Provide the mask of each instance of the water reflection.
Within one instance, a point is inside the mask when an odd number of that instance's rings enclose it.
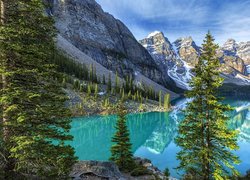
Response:
[[[183,114],[181,113],[181,109],[185,108],[187,100],[183,99],[175,103],[175,109],[170,113],[154,113],[134,114],[128,115],[128,125],[131,137],[131,141],[133,145],[133,151],[135,155],[150,159],[157,167],[163,170],[165,167],[169,167],[172,175],[177,177],[177,175],[174,169],[178,164],[175,156],[179,149],[174,143],[173,140],[176,135],[178,124],[183,118]],[[110,156],[111,139],[115,131],[114,128],[116,121],[116,116],[91,116],[93,117],[75,118],[72,124],[71,134],[74,136],[74,141],[70,143],[76,150],[76,155],[82,160],[107,160]],[[242,162],[237,168],[243,173],[250,168],[250,162],[248,162],[250,158],[250,101],[226,100],[225,102],[236,108],[230,114],[231,119],[229,125],[231,128],[240,130],[239,140],[240,150],[235,153],[239,155]]]

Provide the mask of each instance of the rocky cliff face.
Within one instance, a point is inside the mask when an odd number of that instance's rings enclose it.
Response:
[[[191,37],[181,38],[177,39],[175,42],[171,43],[168,40],[161,32],[153,32],[146,38],[140,41],[140,42],[148,51],[154,59],[155,61],[161,68],[162,73],[166,73],[176,82],[177,86],[185,89],[189,89],[188,83],[192,76],[191,70],[197,62],[201,52],[201,48],[197,46]],[[225,83],[231,83],[239,85],[250,85],[250,42],[242,43],[237,44],[234,39],[229,39],[223,46],[219,48],[217,54],[222,64],[221,69],[222,75],[225,79]]]
[[[173,44],[176,48],[176,52],[180,57],[182,59],[190,65],[192,66],[198,62],[198,58],[200,54],[200,47],[197,46],[193,40],[192,37],[187,37],[185,38],[180,38],[176,40]]]
[[[51,11],[56,20],[56,26],[61,36],[66,39],[83,52],[108,69],[119,73],[119,75],[124,76],[130,74],[136,75],[136,74],[140,73],[153,80],[154,81],[165,85],[167,81],[163,77],[162,73],[157,65],[145,48],[140,45],[126,26],[120,21],[116,19],[111,15],[103,11],[100,5],[95,2],[95,0],[54,0],[53,4],[53,8]]]
[[[146,48],[153,58],[158,66],[159,66],[161,71],[165,76],[165,77],[169,77],[174,80],[177,86],[184,89],[188,89],[189,88],[187,82],[190,80],[191,76],[190,69],[186,62],[182,60],[176,52],[176,48],[169,41],[164,35],[162,32],[157,31],[152,33],[148,36],[148,37],[140,41],[139,42]]]

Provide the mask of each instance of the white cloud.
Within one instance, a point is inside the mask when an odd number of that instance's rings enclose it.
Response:
[[[244,41],[249,41],[250,39],[250,10],[249,12],[250,6],[250,0],[248,0],[242,3],[234,3],[228,4],[224,6],[223,11],[219,12],[216,21],[217,19],[216,27],[218,30],[217,36],[221,44],[225,42],[227,39],[232,38],[239,42]]]
[[[237,41],[250,41],[250,0],[243,1],[239,0],[229,1],[223,0],[221,7],[209,4],[213,0],[137,0],[97,0],[97,2],[101,4],[104,10],[109,12],[117,18],[121,19],[130,29],[137,39],[141,39],[152,31],[157,30],[163,31],[168,38],[172,41],[183,36],[192,36],[195,41],[200,45],[207,31],[210,30],[219,44],[223,44],[228,38],[233,38]]]

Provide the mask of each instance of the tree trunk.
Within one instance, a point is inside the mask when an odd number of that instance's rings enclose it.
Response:
[[[2,113],[3,111],[2,118],[2,122],[4,126],[3,129],[3,140],[4,142],[8,141],[9,137],[8,138],[9,134],[9,131],[7,127],[5,125],[8,121],[7,115],[4,112],[7,107],[5,106],[7,105],[3,105],[2,108]],[[6,0],[1,0],[0,2],[1,2],[0,4],[1,8],[1,25],[2,27],[5,23],[6,17],[6,11],[7,7],[6,7],[7,5]],[[4,73],[2,74],[1,75],[2,89],[6,89],[8,83],[7,82],[7,78]],[[4,58],[0,58],[2,59],[1,66],[3,66],[3,68],[6,64],[6,59]]]
[[[9,127],[5,125],[7,124],[9,120],[8,116],[5,112],[6,109],[8,108],[7,105],[3,104],[1,108],[2,108],[2,116],[0,124],[1,122],[3,125],[3,130],[2,128],[3,135],[2,133],[3,137],[2,138],[4,146],[4,151],[3,153],[5,157],[6,161],[5,168],[4,166],[5,179],[9,179],[9,178],[13,177],[13,171],[15,167],[15,159],[9,157],[10,155],[8,148],[10,137],[11,136]],[[12,3],[8,0],[0,0],[0,25],[3,26],[6,24],[7,18],[8,5],[11,5],[8,3]],[[5,68],[6,69],[7,68],[9,59],[8,54],[5,53],[7,52],[0,52],[4,54],[1,55],[1,66]],[[8,78],[3,72],[0,77],[1,85],[0,89],[1,88],[3,90],[7,88],[8,84]]]

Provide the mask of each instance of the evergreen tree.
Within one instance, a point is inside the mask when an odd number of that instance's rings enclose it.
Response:
[[[128,93],[128,97],[130,100],[131,96],[131,89]]]
[[[103,80],[102,82],[105,86],[106,84],[105,75],[103,73]]]
[[[187,98],[193,98],[192,102],[188,103],[185,113],[185,118],[179,126],[179,134],[175,142],[183,149],[176,155],[180,162],[178,169],[185,170],[186,174],[191,177],[205,180],[216,179],[229,179],[231,173],[236,177],[238,174],[233,165],[239,163],[238,157],[230,151],[238,149],[237,142],[237,132],[228,128],[227,126],[228,118],[225,112],[231,110],[230,105],[225,105],[219,102],[220,98],[217,97],[217,90],[222,84],[223,80],[219,75],[219,68],[220,64],[219,60],[216,56],[216,50],[218,46],[215,44],[212,35],[208,32],[202,46],[202,52],[198,62],[194,69],[195,76],[190,83],[192,90],[187,93]]]
[[[94,94],[95,99],[97,99],[98,93],[98,85],[96,83],[95,87]]]
[[[159,91],[159,107],[163,106],[162,105],[162,91]]]
[[[111,148],[111,154],[110,160],[116,163],[120,169],[120,170],[124,171],[128,171],[132,170],[135,166],[135,163],[133,159],[133,155],[131,151],[132,146],[130,142],[129,132],[126,123],[126,113],[127,113],[123,104],[119,104],[118,107],[118,119],[116,125],[116,132],[113,138],[112,137],[112,142],[115,143]]]
[[[78,79],[75,79],[74,81],[74,85],[73,85],[75,90],[79,90],[80,88],[80,83]]]
[[[109,74],[109,76],[107,86],[107,92],[111,92],[112,86],[111,78],[111,74]]]
[[[170,94],[166,93],[164,97],[164,109],[167,110],[170,108]]]
[[[121,99],[122,103],[125,99],[125,93],[124,88],[122,88]]]
[[[64,141],[73,139],[68,133],[70,129],[70,118],[69,110],[65,108],[64,102],[68,99],[62,90],[61,83],[55,81],[55,79],[62,79],[61,75],[55,71],[55,67],[52,63],[53,56],[55,34],[55,30],[52,19],[44,14],[44,6],[41,1],[27,0],[28,1],[5,0],[0,0],[1,8],[1,22],[0,31],[1,37],[0,50],[1,94],[0,98],[1,112],[0,129],[1,127],[0,142],[0,157],[4,156],[4,179],[15,179],[15,174],[23,175],[24,174],[32,175],[36,177],[65,177],[71,169],[71,167],[75,162],[74,151],[70,146],[65,144]]]
[[[90,67],[89,75],[89,79],[92,83],[93,82],[94,76],[93,68],[93,64],[91,64]]]
[[[120,86],[119,88],[120,85],[119,84],[119,78],[118,73],[116,70],[115,83],[115,89],[116,93],[119,93]]]
[[[87,95],[89,98],[92,92],[91,85],[91,84],[88,84],[87,89]]]
[[[96,67],[95,66],[91,66],[93,67],[93,82],[98,83],[98,78],[96,72]]]

